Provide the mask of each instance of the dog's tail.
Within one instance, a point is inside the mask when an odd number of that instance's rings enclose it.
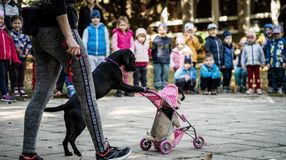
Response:
[[[56,107],[50,108],[45,108],[45,110],[43,111],[48,112],[56,112],[65,110],[66,106],[67,105],[63,104],[61,105]]]

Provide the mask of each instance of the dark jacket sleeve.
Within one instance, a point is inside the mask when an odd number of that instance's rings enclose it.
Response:
[[[62,15],[67,14],[67,9],[65,0],[51,0],[51,4],[52,3],[55,15],[58,16]]]
[[[210,45],[211,47],[211,41],[208,39],[207,38],[204,48],[206,53],[211,52]]]

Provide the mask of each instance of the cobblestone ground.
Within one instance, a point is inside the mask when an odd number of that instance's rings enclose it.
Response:
[[[144,97],[125,97],[121,98],[109,97],[104,98],[98,101],[103,122],[105,135],[113,146],[130,146],[133,151],[129,159],[132,160],[153,160],[157,159],[166,160],[186,159],[199,160],[204,157],[207,153],[212,152],[214,155],[213,160],[220,160],[286,160],[286,97],[250,96],[238,94],[223,94],[215,96],[188,95],[181,105],[181,111],[185,113],[200,135],[204,137],[208,144],[199,151],[193,148],[192,139],[188,136],[184,136],[182,140],[170,155],[163,155],[152,148],[150,151],[142,151],[139,146],[139,141],[146,135],[146,131],[151,128],[156,110],[154,106]],[[24,112],[28,102],[27,101],[10,104],[0,103],[0,160],[15,160],[21,151],[23,131],[23,120]],[[44,113],[43,119],[40,128],[37,147],[38,153],[46,160],[78,160],[80,157],[65,157],[63,153],[62,142],[65,135],[65,130],[63,118],[63,112],[58,112],[54,113]],[[91,140],[86,129],[79,137],[76,143],[83,155],[82,160],[88,160],[95,159]],[[68,99],[53,99],[49,102],[48,107],[52,107],[64,103]]]

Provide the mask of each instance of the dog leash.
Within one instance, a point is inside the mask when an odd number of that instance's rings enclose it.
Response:
[[[104,59],[113,63],[119,67],[119,64],[117,62],[110,58],[106,58]]]

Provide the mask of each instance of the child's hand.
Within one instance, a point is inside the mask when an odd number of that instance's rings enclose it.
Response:
[[[220,68],[225,68],[225,65],[224,65]]]
[[[190,80],[190,76],[188,75],[185,76],[185,81],[186,81]]]
[[[285,68],[286,70],[286,63],[283,63],[283,68]]]

